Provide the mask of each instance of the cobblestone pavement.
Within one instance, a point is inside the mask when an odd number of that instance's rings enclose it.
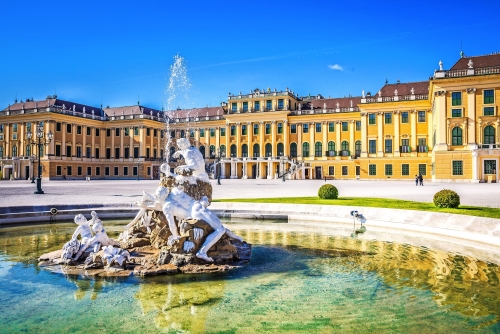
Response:
[[[33,193],[36,188],[36,184],[31,184],[29,180],[12,181],[4,180],[0,182],[0,207],[31,205],[84,204],[122,204],[129,205],[141,196],[143,190],[153,193],[158,184],[158,180],[104,180],[78,181],[49,181],[43,180],[42,185],[45,194],[37,195]],[[335,185],[339,190],[339,195],[347,197],[367,197],[390,198],[428,202],[432,202],[433,195],[438,191],[444,189],[451,189],[460,194],[462,205],[470,205],[500,207],[500,184],[440,183],[427,182],[422,186],[417,187],[413,181],[382,181],[328,180],[327,182]],[[317,191],[325,182],[321,180],[288,180],[284,182],[280,180],[239,180],[221,179],[221,185],[217,185],[217,180],[211,180],[214,199],[240,198],[317,196]]]

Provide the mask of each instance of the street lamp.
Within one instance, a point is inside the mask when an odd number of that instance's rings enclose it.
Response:
[[[283,156],[281,156],[280,159],[280,163],[282,166],[282,181],[285,182],[285,176],[287,173],[285,171],[285,167],[287,162],[287,158]]]
[[[36,127],[35,139],[33,137],[33,133],[30,131],[27,132],[27,136],[29,144],[33,145],[38,147],[38,169],[37,186],[37,190],[33,193],[38,194],[45,194],[41,188],[41,177],[42,169],[41,165],[40,158],[42,154],[42,150],[44,146],[49,144],[53,137],[53,133],[49,131],[46,135],[44,132],[43,125],[39,123]]]
[[[136,164],[137,168],[137,181],[139,181],[140,175],[140,171],[139,173],[140,169],[144,166],[142,166],[143,162],[139,160],[135,160],[134,163]]]
[[[34,154],[29,157],[31,165],[31,183],[35,183],[34,172],[34,162],[35,162],[37,157],[36,156],[35,154]]]
[[[221,169],[220,162],[223,157],[225,157],[225,151],[222,151],[220,147],[217,150],[217,160],[216,164],[217,180],[217,184],[220,185],[221,185],[220,180],[221,173]],[[217,165],[219,165],[218,167],[217,169]]]

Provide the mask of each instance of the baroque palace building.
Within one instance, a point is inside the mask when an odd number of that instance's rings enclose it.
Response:
[[[463,54],[448,71],[441,65],[427,81],[387,83],[374,94],[368,92],[356,97],[326,98],[320,95],[299,97],[291,90],[254,89],[248,94],[228,94],[228,100],[219,106],[165,112],[141,106],[102,108],[83,105],[49,96],[46,100],[17,102],[0,111],[0,170],[2,179],[27,179],[33,176],[36,146],[30,146],[26,133],[34,130],[35,125],[43,124],[45,132],[53,132],[53,141],[42,149],[43,176],[52,179],[83,179],[87,176],[98,179],[159,178],[159,166],[168,159],[172,170],[179,162],[168,157],[176,150],[175,139],[182,137],[189,139],[205,157],[207,168],[217,162],[213,172],[224,178],[241,178],[272,179],[285,175],[291,179],[413,179],[417,173],[435,181],[452,182],[498,182],[500,116],[498,110],[500,94],[500,54],[468,57]]]

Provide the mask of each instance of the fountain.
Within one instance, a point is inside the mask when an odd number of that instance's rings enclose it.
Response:
[[[187,138],[179,138],[176,143],[180,150],[174,153],[174,157],[184,156],[185,165],[176,167],[176,174],[170,173],[168,164],[164,163],[161,168],[163,176],[154,195],[144,192],[142,200],[135,203],[141,208],[116,241],[108,237],[96,213],[92,211],[92,218],[89,222],[82,214],[76,215],[74,221],[78,226],[71,239],[59,250],[41,256],[40,260],[43,267],[52,269],[56,266],[64,266],[73,273],[87,273],[91,271],[93,275],[108,276],[123,276],[132,274],[140,276],[148,276],[161,274],[188,273],[198,273],[223,271],[241,266],[249,262],[251,255],[251,246],[229,230],[224,227],[218,217],[208,208],[212,197],[212,189],[205,171],[204,159],[199,151],[191,146]]]

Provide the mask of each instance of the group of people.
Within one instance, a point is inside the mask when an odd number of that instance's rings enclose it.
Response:
[[[415,175],[415,181],[417,187],[420,183],[420,186],[423,186],[423,178],[422,174],[418,174],[420,175]]]

